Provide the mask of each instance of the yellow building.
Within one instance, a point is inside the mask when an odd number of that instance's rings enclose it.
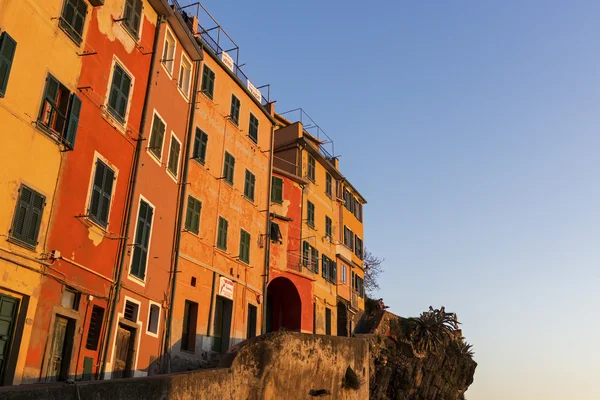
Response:
[[[24,0],[20,1],[0,0],[0,134],[3,144],[0,149],[0,275],[0,350],[0,385],[18,384],[32,376],[39,377],[39,371],[26,371],[24,367],[28,353],[44,352],[45,338],[31,338],[31,329],[37,305],[42,275],[60,277],[45,260],[47,230],[51,223],[52,209],[63,152],[72,149],[78,124],[80,100],[72,94],[76,92],[86,27],[81,17],[93,7],[87,2],[76,0]]]
[[[295,112],[299,117],[297,122],[292,122],[287,115],[277,115],[277,120],[281,127],[275,132],[274,166],[284,171],[303,178],[309,183],[303,187],[302,200],[301,249],[304,269],[312,269],[314,274],[313,291],[313,332],[318,334],[341,335],[347,336],[355,324],[350,324],[351,320],[356,322],[364,305],[362,283],[364,276],[362,257],[362,205],[366,202],[341,173],[338,166],[339,160],[331,154],[332,141],[324,133],[300,108]],[[345,206],[344,193],[352,193],[352,200],[347,194],[349,210]],[[349,230],[353,232],[351,244]],[[345,231],[347,238],[343,240]]]

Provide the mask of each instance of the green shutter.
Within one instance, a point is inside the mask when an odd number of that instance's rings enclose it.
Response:
[[[69,105],[68,122],[66,131],[65,136],[65,146],[69,149],[73,151],[78,127],[78,123],[80,116],[82,102],[77,95],[71,94],[70,104]]]
[[[226,251],[227,249],[227,240],[228,222],[227,220],[221,217],[219,217],[219,227],[218,232],[217,247],[221,249]]]
[[[19,197],[16,208],[11,232],[11,236],[19,240],[34,246],[37,245],[37,240],[41,223],[42,216],[45,203],[45,197],[29,188],[25,186],[21,186]]]
[[[323,253],[322,258],[322,263],[321,267],[322,271],[322,276],[323,278],[327,278],[327,271],[328,267],[327,258]]]
[[[108,218],[110,205],[112,194],[112,189],[114,178],[114,172],[106,164],[99,160],[96,162],[96,169],[94,177],[94,181],[92,187],[92,193],[88,215],[98,223],[104,227],[106,227],[108,223]]]
[[[0,38],[0,98],[5,96],[6,92],[11,68],[16,50],[17,43],[7,32],[3,32]]]
[[[143,280],[145,277],[147,262],[149,241],[153,215],[153,210],[148,203],[140,200],[140,206],[136,231],[135,246],[131,270],[131,274]]]

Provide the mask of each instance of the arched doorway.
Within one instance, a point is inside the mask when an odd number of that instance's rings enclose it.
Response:
[[[347,305],[342,302],[337,302],[337,336],[348,336],[348,320]]]
[[[267,290],[267,332],[277,331],[281,329],[296,331],[300,331],[301,327],[301,300],[298,291],[293,283],[289,279],[282,277],[278,277],[269,283]]]

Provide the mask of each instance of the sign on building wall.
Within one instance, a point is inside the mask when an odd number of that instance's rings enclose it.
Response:
[[[259,104],[262,100],[262,96],[260,90],[257,89],[250,81],[251,80],[247,80],[247,85],[248,89],[253,96],[259,101]]]
[[[234,285],[232,280],[222,277],[220,277],[220,282],[218,295],[229,299],[233,300]]]
[[[234,62],[232,58],[228,53],[224,52],[222,52],[221,55],[221,60],[232,72],[236,72],[234,70]]]

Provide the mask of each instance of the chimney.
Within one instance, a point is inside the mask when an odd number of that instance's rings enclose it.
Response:
[[[190,28],[194,37],[198,37],[199,36],[198,32],[199,22],[197,17],[196,16],[192,16],[187,19],[188,28],[189,27]]]

